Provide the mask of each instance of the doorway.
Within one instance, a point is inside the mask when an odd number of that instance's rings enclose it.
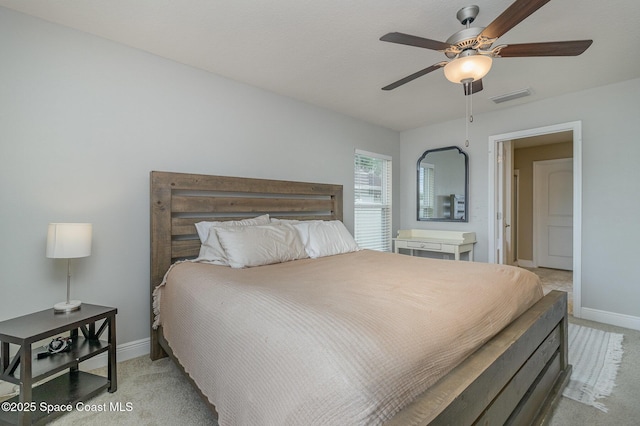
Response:
[[[573,315],[581,318],[580,290],[581,286],[581,196],[582,166],[581,122],[571,122],[556,125],[491,136],[489,140],[489,257],[489,263],[513,263],[517,261],[520,266],[532,268],[536,266],[533,254],[528,255],[526,245],[513,243],[511,235],[517,235],[518,239],[533,245],[533,230],[528,236],[522,219],[518,219],[518,214],[514,213],[515,207],[524,208],[522,197],[522,170],[518,170],[517,198],[512,197],[513,171],[519,168],[514,167],[513,158],[514,148],[538,139],[543,135],[548,140],[568,134],[572,142],[570,153],[573,158],[572,197],[573,220],[569,227],[571,244],[573,277]],[[513,223],[517,223],[517,230],[512,227]]]

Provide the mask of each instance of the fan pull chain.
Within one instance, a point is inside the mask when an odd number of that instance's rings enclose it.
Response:
[[[466,132],[465,147],[469,147],[469,123],[473,122],[472,101],[473,92],[472,94],[472,92],[467,96],[466,97],[466,105],[465,128]]]
[[[469,102],[467,98],[465,101],[465,108],[466,106],[465,113],[465,133],[466,136],[465,141],[465,146],[468,147],[469,145],[469,119],[468,121],[469,113]]]

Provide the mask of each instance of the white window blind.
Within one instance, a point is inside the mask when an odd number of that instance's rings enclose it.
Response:
[[[392,196],[391,192],[392,164],[391,157],[363,151],[356,150],[354,166],[354,190],[355,204],[354,237],[360,247],[381,251],[391,251],[392,217]]]
[[[422,163],[419,169],[419,180],[418,184],[420,189],[419,194],[419,207],[421,210],[421,217],[428,218],[435,218],[435,186],[434,182],[435,178],[435,169],[433,164]]]

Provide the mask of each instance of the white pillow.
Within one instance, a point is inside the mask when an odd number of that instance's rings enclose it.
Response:
[[[269,215],[265,214],[254,218],[230,221],[202,221],[195,224],[197,232],[202,244],[204,244],[208,237],[210,228],[215,226],[216,227],[220,227],[239,226],[243,225],[247,226],[258,225],[265,225],[270,223]]]
[[[289,261],[308,257],[297,231],[290,224],[280,224],[276,225],[266,225],[220,228],[215,229],[220,243],[224,250],[229,264],[233,268],[240,268],[264,265]]]
[[[225,252],[220,243],[216,231],[217,227],[210,227],[208,236],[205,242],[201,245],[199,254],[197,261],[212,263],[218,265],[228,266],[228,263]]]
[[[270,222],[273,224],[283,224],[281,223],[293,224],[301,222],[300,220],[290,219],[284,219],[274,218],[270,218]]]
[[[201,245],[199,255],[197,260],[203,262],[212,263],[212,264],[228,266],[227,258],[224,250],[220,243],[215,229],[242,226],[255,226],[269,223],[269,215],[265,215],[250,219],[246,219],[235,221],[213,222],[200,222],[195,224],[199,234],[206,231],[207,235]]]
[[[293,225],[299,234],[309,257],[315,258],[351,252],[360,250],[352,236],[341,221],[335,220],[333,221],[316,221],[302,222]]]

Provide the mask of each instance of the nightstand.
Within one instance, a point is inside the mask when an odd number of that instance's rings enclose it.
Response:
[[[116,308],[94,305],[83,303],[78,311],[66,313],[54,313],[53,308],[31,314],[0,322],[0,339],[1,345],[0,380],[20,385],[20,394],[4,403],[0,412],[0,424],[43,424],[64,413],[61,409],[49,413],[40,409],[47,404],[62,406],[89,399],[105,389],[114,393],[117,388],[116,359]],[[43,347],[31,348],[35,342],[58,335],[69,331],[72,341],[70,350],[39,359],[36,354],[47,351]],[[80,363],[106,351],[108,355],[108,369],[107,378],[78,370]],[[67,372],[35,387],[33,385],[54,374],[67,370]],[[17,354],[11,359],[10,355],[10,343],[19,346]],[[107,329],[107,341],[98,340]]]

